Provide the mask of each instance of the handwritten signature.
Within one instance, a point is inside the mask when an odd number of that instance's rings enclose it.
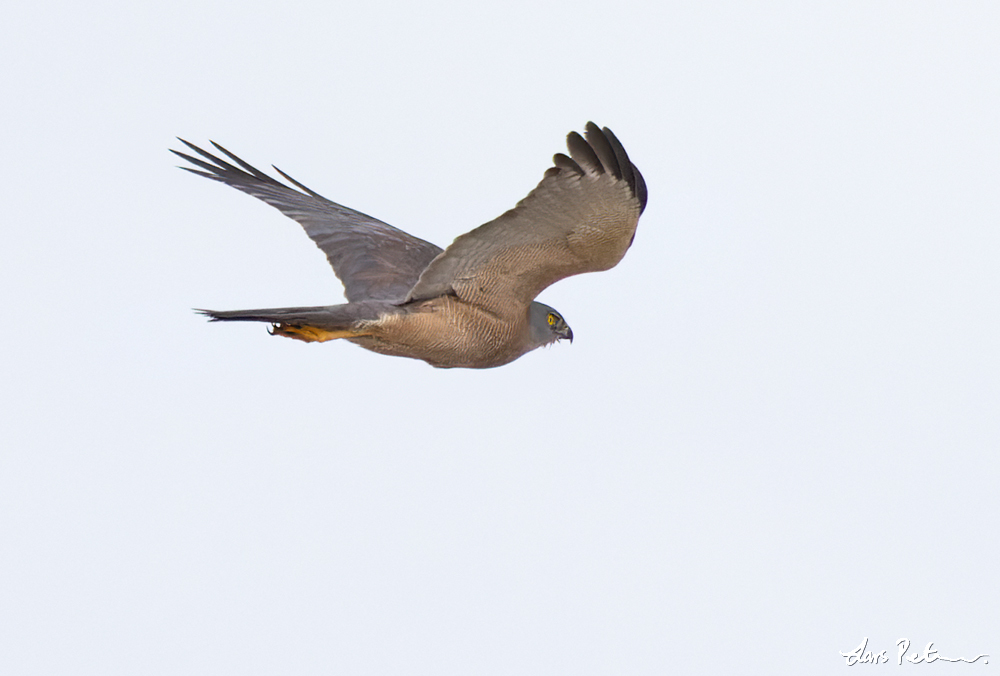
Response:
[[[951,658],[940,655],[934,647],[934,642],[928,643],[922,654],[917,652],[907,655],[910,645],[910,639],[902,638],[896,642],[898,649],[897,664],[901,665],[904,658],[912,664],[925,663],[932,663],[937,661],[974,663],[985,657],[983,664],[988,664],[988,654],[981,654],[972,659],[968,659],[963,657]],[[888,651],[875,652],[867,649],[868,638],[866,637],[856,649],[847,653],[840,653],[847,661],[848,667],[857,664],[873,664],[888,663],[889,659],[887,655]]]

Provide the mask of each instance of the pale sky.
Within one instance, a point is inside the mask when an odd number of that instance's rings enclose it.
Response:
[[[0,24],[3,223],[0,288],[4,308],[0,445],[0,673],[15,675],[297,674],[515,675],[838,674],[862,639],[891,661],[875,671],[995,674],[1000,668],[1000,415],[1000,5],[988,2],[692,3],[649,2],[353,3],[181,1],[154,7],[122,2],[14,3]],[[190,310],[340,303],[341,285],[300,226],[247,195],[177,169],[175,135],[201,145],[214,139],[261,169],[275,164],[318,192],[440,245],[509,209],[537,183],[566,136],[590,120],[613,129],[646,179],[650,199],[629,254],[614,270],[562,280],[538,297],[563,313],[577,337],[489,371],[436,370],[421,362],[379,356],[345,343],[307,344],[268,336],[261,325],[211,325]],[[955,658],[990,653],[989,664],[895,665],[900,638]]]

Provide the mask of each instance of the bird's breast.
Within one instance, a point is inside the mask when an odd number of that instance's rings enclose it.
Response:
[[[449,295],[415,303],[404,312],[384,315],[368,324],[372,332],[371,338],[355,340],[359,345],[380,353],[421,359],[439,367],[489,368],[506,364],[527,352],[530,343],[527,312],[521,317],[501,317]]]

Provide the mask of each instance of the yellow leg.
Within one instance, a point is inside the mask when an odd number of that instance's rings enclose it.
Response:
[[[310,326],[295,326],[284,324],[273,324],[270,333],[274,335],[282,336],[304,341],[305,342],[323,342],[336,339],[368,335],[368,333],[349,330],[328,330]]]

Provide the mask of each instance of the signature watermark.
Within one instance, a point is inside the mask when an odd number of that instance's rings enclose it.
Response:
[[[909,639],[901,638],[896,643],[898,649],[897,658],[897,665],[902,665],[904,659],[911,664],[925,663],[929,664],[938,661],[953,662],[976,663],[982,659],[981,664],[988,664],[988,654],[981,654],[971,659],[963,657],[951,658],[941,655],[934,647],[934,642],[929,642],[922,653],[918,652],[908,653],[911,644]],[[868,639],[867,636],[856,649],[847,653],[841,652],[840,655],[846,658],[847,666],[853,666],[857,664],[880,664],[889,662],[888,649],[877,652],[867,649]]]

